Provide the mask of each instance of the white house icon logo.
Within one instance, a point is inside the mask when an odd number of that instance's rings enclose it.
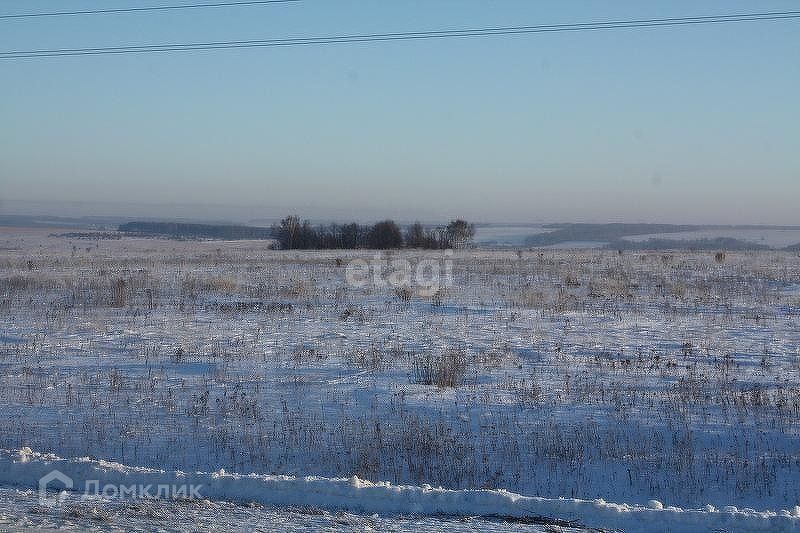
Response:
[[[55,505],[64,501],[66,495],[61,491],[73,489],[74,484],[73,479],[58,470],[54,470],[39,479],[39,500],[41,505]],[[56,487],[59,491],[58,497],[52,498],[48,498],[48,485],[58,483],[63,487]]]

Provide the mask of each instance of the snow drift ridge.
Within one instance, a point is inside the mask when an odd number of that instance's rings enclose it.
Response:
[[[0,485],[37,489],[40,478],[57,470],[73,479],[76,488],[83,488],[88,480],[99,480],[100,485],[195,485],[204,499],[249,503],[253,502],[273,506],[307,506],[364,513],[484,516],[499,516],[519,518],[540,517],[574,521],[587,526],[630,531],[692,531],[715,530],[756,531],[800,531],[800,506],[795,506],[793,510],[759,511],[729,507],[719,510],[710,506],[700,509],[687,509],[665,506],[654,500],[646,506],[567,498],[551,499],[519,495],[503,490],[450,490],[425,486],[393,485],[387,482],[375,483],[355,478],[300,477],[252,474],[246,475],[227,473],[223,470],[211,473],[197,473],[171,472],[86,458],[64,459],[51,454],[41,454],[26,448],[20,450],[0,450]]]

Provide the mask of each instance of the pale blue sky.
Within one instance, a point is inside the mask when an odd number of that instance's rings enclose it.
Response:
[[[800,21],[788,21],[442,40],[156,54],[0,61],[0,200],[111,201],[271,206],[305,213],[342,212],[353,219],[370,210],[405,214],[400,218],[464,216],[477,221],[639,221],[800,224]],[[462,0],[392,1],[307,0],[297,3],[261,7],[0,21],[0,50],[327,35],[506,25],[520,25],[799,9],[795,1],[677,1],[671,2]],[[0,13],[186,3],[190,0],[107,1],[2,0]]]

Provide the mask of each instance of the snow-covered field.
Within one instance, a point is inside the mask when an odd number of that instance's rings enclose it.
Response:
[[[418,533],[423,531],[470,532],[530,532],[535,533],[559,531],[565,533],[582,530],[570,528],[548,528],[544,526],[475,517],[401,516],[362,515],[345,512],[330,512],[321,508],[272,507],[253,504],[243,505],[220,501],[201,500],[183,501],[149,500],[119,500],[99,499],[88,501],[76,500],[69,494],[62,506],[56,509],[40,505],[36,491],[0,488],[0,531],[37,531],[55,529],[66,531],[237,531],[282,532],[320,531],[329,532],[398,532]]]
[[[37,471],[48,458],[20,462],[18,452],[26,446],[62,465],[89,464],[83,457],[139,468],[170,472],[258,474],[254,479],[224,474],[231,488],[203,495],[212,502],[148,502],[156,514],[193,508],[186,522],[220,514],[221,525],[240,523],[240,512],[267,523],[285,516],[289,527],[327,527],[339,519],[376,521],[374,528],[419,529],[413,520],[439,520],[428,513],[544,516],[594,527],[640,529],[752,528],[797,530],[800,522],[800,257],[790,253],[625,253],[601,250],[457,251],[451,257],[414,251],[393,252],[392,259],[452,261],[453,285],[433,294],[407,293],[385,284],[348,285],[346,267],[353,258],[373,259],[373,252],[276,252],[262,242],[181,242],[141,239],[89,241],[50,237],[46,231],[3,230],[0,234],[0,446],[0,470],[0,526],[30,519],[32,528],[63,519],[81,529],[83,511],[55,516],[30,507]],[[275,498],[270,476],[314,476],[332,487],[358,487],[400,495],[392,506],[373,504],[365,491],[340,494],[340,500],[304,500],[309,491],[297,489],[296,501]],[[124,509],[139,502],[97,503],[111,521],[141,520]],[[483,526],[449,519],[440,528]],[[317,515],[285,508],[290,505],[322,509]],[[525,500],[505,492],[474,489],[502,489],[539,499]],[[487,521],[498,527],[545,527]],[[425,514],[401,520],[395,514]]]
[[[241,505],[221,501],[199,500],[187,501],[139,500],[117,501],[113,500],[73,501],[69,496],[62,507],[55,509],[40,505],[36,492],[0,488],[0,531],[37,531],[55,529],[66,531],[245,531],[268,532],[376,532],[417,533],[426,531],[459,532],[520,532],[543,533],[581,531],[573,528],[554,528],[537,525],[474,517],[447,517],[414,515],[400,516],[361,515],[345,512],[330,512],[320,508],[268,507],[253,504]]]

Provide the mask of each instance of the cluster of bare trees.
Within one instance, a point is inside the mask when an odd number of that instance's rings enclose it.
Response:
[[[441,249],[470,246],[475,233],[475,226],[461,219],[453,220],[447,226],[427,227],[416,221],[404,230],[393,220],[384,220],[371,225],[362,225],[355,223],[313,226],[308,220],[302,220],[294,214],[285,218],[271,229],[273,236],[278,242],[281,249],[354,249],[358,248],[377,249],[393,249],[405,247],[414,248]]]

